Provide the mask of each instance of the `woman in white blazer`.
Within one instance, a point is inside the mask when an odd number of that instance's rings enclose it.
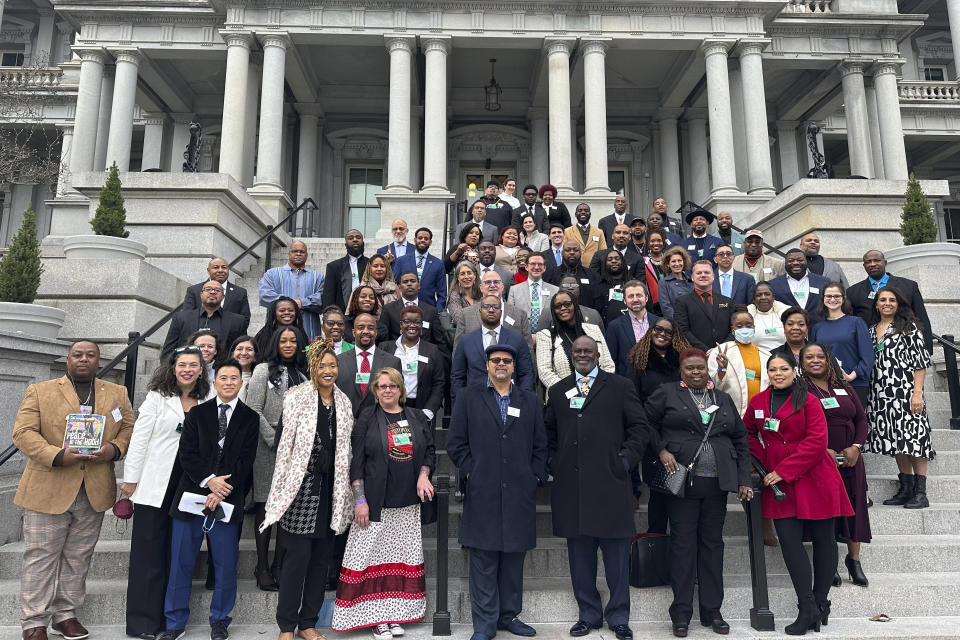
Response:
[[[592,338],[599,344],[599,368],[610,373],[615,373],[615,366],[602,333],[598,326],[585,322],[579,305],[567,291],[561,291],[553,295],[550,303],[551,327],[537,331],[536,347],[537,373],[540,380],[547,389],[572,373],[571,354],[573,341],[580,336],[586,335]]]
[[[538,230],[534,214],[526,213],[521,217],[522,237],[522,244],[526,246],[535,253],[539,253],[549,248],[550,245],[548,236]]]
[[[191,345],[177,348],[170,359],[155,372],[149,384],[147,396],[140,407],[124,463],[124,477],[120,489],[135,504],[132,533],[126,604],[126,634],[132,637],[157,634],[165,629],[164,600],[170,565],[171,533],[170,507],[181,473],[177,459],[180,436],[186,412],[209,397],[212,391],[205,374],[205,367],[200,347]]]
[[[719,389],[730,395],[740,415],[746,410],[749,400],[756,394],[766,389],[769,385],[766,365],[771,353],[766,349],[756,344],[756,336],[753,318],[749,312],[735,312],[731,321],[731,331],[736,339],[721,344],[710,352],[708,359],[708,370],[711,378]]]

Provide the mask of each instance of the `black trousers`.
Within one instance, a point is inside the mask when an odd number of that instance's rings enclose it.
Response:
[[[695,581],[699,580],[699,613],[701,622],[709,623],[719,616],[724,595],[723,584],[723,564],[724,544],[722,534],[726,514],[727,494],[720,490],[717,478],[704,478],[695,476],[691,487],[687,488],[685,497],[667,496],[667,503],[671,535],[671,582],[674,598],[669,610],[671,620],[675,623],[689,623],[693,612],[692,604]]]
[[[349,533],[349,529],[347,532],[335,536],[333,540],[331,556],[328,566],[327,575],[329,581],[335,584],[339,583],[339,577]]]
[[[853,386],[851,385],[857,396],[860,401],[862,407],[866,410],[868,406],[869,390],[869,386]]]
[[[281,632],[294,632],[298,629],[310,629],[316,626],[324,599],[325,584],[334,539],[333,535],[317,538],[297,535],[284,531],[284,556],[279,579],[279,588],[276,620]]]
[[[630,539],[587,537],[567,538],[568,554],[572,584],[579,611],[579,619],[593,626],[601,625],[605,619],[609,626],[628,624],[630,607],[629,574],[630,552]],[[604,610],[596,584],[597,574],[597,553],[598,547],[602,553],[607,585],[610,593],[610,598]]]
[[[799,602],[807,599],[812,592],[820,603],[827,599],[838,561],[838,552],[835,537],[835,518],[819,520],[803,520],[795,518],[774,519],[774,523],[784,559]],[[811,563],[803,544],[805,532],[810,534],[813,551],[813,568],[811,577]]]
[[[165,628],[164,601],[170,568],[172,522],[169,513],[169,505],[157,507],[135,504],[130,551],[126,605],[126,634],[135,636],[145,633],[156,634]]]
[[[470,548],[470,567],[469,588],[474,634],[480,634],[490,639],[496,635],[498,624],[506,624],[519,615],[522,609],[523,571],[525,552],[505,552]]]

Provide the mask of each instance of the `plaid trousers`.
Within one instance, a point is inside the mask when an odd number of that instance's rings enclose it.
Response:
[[[76,617],[76,611],[83,603],[85,595],[85,583],[92,555],[99,536],[104,513],[93,510],[82,485],[73,504],[63,514],[47,514],[25,509],[23,523],[24,547],[21,583],[22,629],[42,627]]]

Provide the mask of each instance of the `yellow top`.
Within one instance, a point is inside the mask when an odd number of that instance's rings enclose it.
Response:
[[[747,398],[748,402],[758,393],[761,391],[761,362],[759,350],[757,346],[753,344],[744,344],[737,342],[736,344],[738,348],[746,370]]]

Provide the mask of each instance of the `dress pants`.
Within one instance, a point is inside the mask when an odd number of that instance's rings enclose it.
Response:
[[[203,517],[196,516],[188,520],[172,518],[171,565],[165,600],[166,626],[168,630],[185,628],[188,620],[193,571],[203,538]],[[217,521],[207,535],[209,552],[213,559],[216,583],[211,602],[209,622],[223,621],[228,626],[231,620],[229,615],[235,606],[237,587],[236,573],[239,550],[238,525]]]
[[[612,626],[628,624],[630,607],[629,576],[630,552],[630,538],[602,538],[582,536],[567,539],[568,554],[572,584],[579,610],[579,619],[590,625],[597,626],[601,625],[605,619],[608,625]],[[596,585],[597,575],[597,553],[598,547],[602,553],[607,585],[610,595],[606,608],[602,609],[601,597]]]
[[[523,567],[526,552],[505,552],[470,548],[470,570],[469,587],[474,633],[492,638],[497,634],[497,624],[506,624],[519,615],[522,609]]]
[[[281,632],[294,632],[298,629],[311,629],[316,626],[323,603],[328,567],[335,538],[331,535],[317,538],[294,534],[284,531],[283,536],[285,553],[279,576],[279,588],[276,620]]]
[[[76,610],[83,604],[85,596],[85,582],[94,548],[99,536],[104,513],[92,509],[82,484],[75,499],[63,514],[47,514],[25,509],[23,519],[24,551],[22,561],[21,588],[22,630],[46,626],[76,617]]]
[[[674,596],[669,612],[672,622],[689,624],[693,611],[692,604],[695,579],[699,584],[699,610],[701,622],[709,623],[719,615],[724,595],[723,588],[723,564],[724,544],[722,534],[726,514],[727,494],[720,490],[717,478],[706,478],[695,476],[691,487],[687,488],[686,497],[667,496],[671,536],[671,584]]]
[[[155,634],[165,629],[164,603],[167,584],[169,580],[172,524],[169,508],[137,504],[134,509],[126,603],[126,634],[134,637],[144,633]]]

